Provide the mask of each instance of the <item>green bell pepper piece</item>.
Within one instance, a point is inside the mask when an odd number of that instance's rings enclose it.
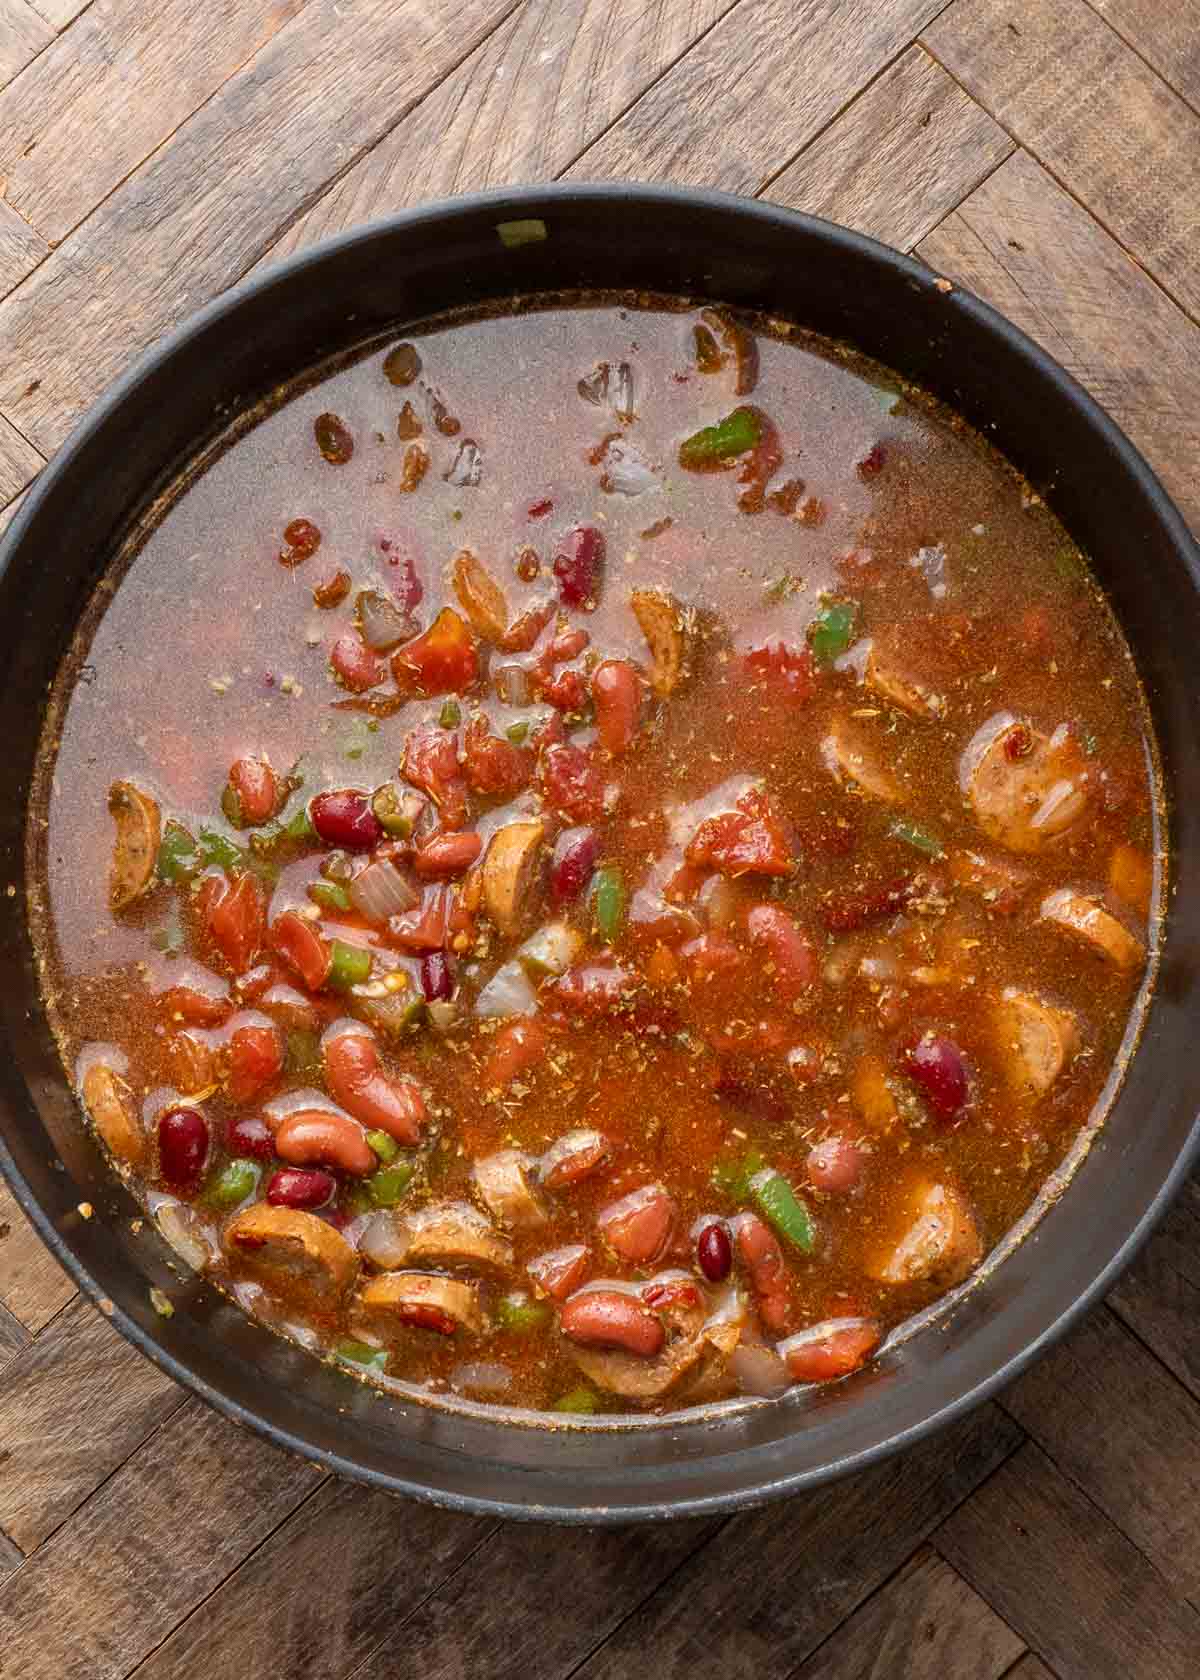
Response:
[[[356,985],[364,984],[370,976],[372,956],[369,948],[334,938],[331,943],[331,962],[326,984],[336,990],[347,990]]]
[[[765,1169],[752,1177],[749,1187],[751,1196],[759,1210],[775,1229],[803,1253],[811,1253],[815,1241],[815,1229],[807,1206],[796,1194],[789,1182],[774,1169]]]
[[[622,871],[617,865],[606,865],[597,870],[593,877],[591,892],[593,914],[600,934],[605,943],[611,945],[618,941],[625,924],[628,896]]]
[[[225,1164],[205,1188],[202,1199],[209,1206],[220,1209],[230,1209],[238,1206],[256,1191],[261,1177],[261,1167],[255,1162],[246,1158],[235,1158]]]
[[[762,423],[758,412],[752,407],[744,406],[736,409],[716,424],[697,431],[680,445],[678,456],[680,466],[688,470],[712,470],[756,448],[762,437]]]
[[[851,601],[838,601],[823,605],[809,628],[809,642],[814,660],[820,665],[828,665],[845,653],[853,640],[859,612],[858,603]]]

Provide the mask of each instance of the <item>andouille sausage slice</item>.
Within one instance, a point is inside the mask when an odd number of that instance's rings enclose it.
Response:
[[[545,1223],[548,1216],[540,1196],[530,1180],[536,1163],[520,1149],[511,1148],[496,1152],[477,1160],[472,1168],[472,1183],[477,1193],[495,1219],[505,1227],[530,1229]]]
[[[452,1335],[461,1330],[473,1334],[485,1328],[478,1284],[437,1274],[412,1271],[382,1273],[361,1285],[351,1306],[351,1324],[355,1332],[389,1338],[401,1329],[426,1329],[444,1335]]]
[[[224,1229],[223,1249],[240,1267],[281,1292],[309,1301],[326,1310],[333,1308],[356,1278],[359,1262],[355,1250],[333,1226],[310,1212],[258,1203],[237,1214]]]
[[[132,1091],[122,1076],[106,1063],[97,1061],[87,1069],[82,1082],[83,1099],[99,1136],[118,1160],[135,1168],[143,1165],[146,1152],[146,1137],[138,1116]]]
[[[361,1250],[372,1263],[388,1271],[407,1267],[461,1265],[502,1272],[513,1265],[512,1245],[480,1211],[465,1201],[432,1203],[411,1213],[388,1209],[375,1215],[361,1237]]]

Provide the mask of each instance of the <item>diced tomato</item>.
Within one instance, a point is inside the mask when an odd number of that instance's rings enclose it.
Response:
[[[260,964],[240,976],[236,984],[236,991],[239,999],[244,1003],[257,1001],[269,988],[283,977],[282,972],[274,962],[267,961]]]
[[[776,905],[760,904],[751,908],[746,915],[746,931],[751,944],[763,948],[773,969],[770,977],[772,990],[787,1001],[795,1001],[812,987],[818,975],[818,959],[812,943],[786,912]]]
[[[691,977],[704,982],[715,976],[742,972],[747,966],[748,958],[733,942],[721,935],[708,933],[691,940],[679,948],[678,957],[687,964]]]
[[[464,747],[466,780],[473,792],[508,800],[528,786],[533,770],[533,755],[528,749],[519,747],[490,733],[486,719],[476,717],[465,730]]]
[[[597,961],[579,964],[568,969],[549,989],[550,1007],[573,1016],[599,1017],[615,1009],[635,990],[637,982],[635,975],[614,962]]]
[[[815,667],[809,650],[794,651],[780,640],[750,651],[744,657],[743,666],[751,682],[767,689],[771,694],[796,704],[807,702],[815,691],[817,683]]]
[[[587,687],[582,673],[573,667],[558,672],[555,676],[540,679],[537,684],[538,693],[541,698],[561,712],[574,714],[582,711],[587,695]]]
[[[265,903],[261,886],[255,877],[245,873],[210,874],[202,881],[197,898],[199,914],[209,936],[232,971],[239,975],[253,965],[261,948],[265,931]]]
[[[439,614],[430,628],[422,635],[402,646],[392,657],[392,671],[400,693],[427,697],[449,693],[462,694],[477,681],[479,669],[477,644],[467,624],[452,608],[446,607]]]
[[[853,931],[873,921],[884,919],[899,912],[905,908],[914,890],[912,878],[903,877],[877,887],[826,894],[822,904],[822,918],[827,929],[833,932]]]
[[[533,648],[555,611],[553,603],[548,602],[522,613],[506,631],[499,644],[505,652],[528,652]]]
[[[529,743],[535,755],[540,755],[553,746],[563,743],[567,737],[561,715],[553,710]]]
[[[536,1018],[514,1022],[502,1029],[493,1039],[483,1072],[484,1086],[491,1090],[501,1089],[542,1061],[547,1053],[548,1039],[545,1027]]]
[[[442,729],[433,725],[425,725],[411,732],[406,739],[401,773],[411,785],[428,793],[438,807],[443,828],[454,830],[462,828],[468,817],[467,786],[459,766],[457,731]]]
[[[597,821],[604,812],[604,785],[602,773],[590,752],[568,742],[549,746],[541,755],[541,773],[547,801],[573,823],[588,823]]]
[[[273,1024],[253,1021],[234,1026],[229,1045],[229,1068],[226,1080],[226,1093],[230,1101],[238,1104],[249,1102],[268,1086],[280,1073],[283,1063],[283,1046],[280,1033]]]
[[[220,1026],[228,1019],[234,1007],[227,997],[203,992],[189,985],[176,985],[161,993],[157,1000],[158,1007],[166,1021],[208,1028]]]
[[[300,976],[305,986],[311,991],[320,990],[328,977],[332,958],[329,945],[311,923],[294,911],[286,911],[276,918],[271,927],[271,942],[273,947]]]
[[[684,910],[676,908],[651,888],[646,887],[635,890],[629,905],[629,928],[631,936],[640,949],[673,948],[696,936],[698,925],[696,917]]]
[[[330,664],[341,685],[355,693],[362,692],[376,685],[384,678],[385,666],[381,657],[368,647],[356,630],[349,629],[336,639],[330,653]]]
[[[711,873],[708,869],[691,865],[685,863],[675,870],[665,883],[663,889],[663,896],[669,903],[676,904],[689,903],[696,899]]]
[[[686,861],[693,866],[709,866],[734,877],[747,873],[785,876],[793,872],[792,852],[783,823],[767,793],[762,788],[751,788],[739,798],[736,810],[719,813],[702,822],[686,851]]]
[[[444,949],[447,940],[450,894],[448,888],[437,886],[425,888],[421,908],[408,911],[394,918],[390,924],[392,941],[403,949],[420,952]]]

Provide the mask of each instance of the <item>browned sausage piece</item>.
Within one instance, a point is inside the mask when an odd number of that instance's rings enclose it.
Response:
[[[614,1290],[594,1289],[578,1293],[563,1305],[560,1321],[562,1332],[572,1340],[587,1347],[617,1349],[642,1357],[652,1357],[660,1351],[666,1337],[660,1320],[634,1295]]]
[[[349,1243],[327,1222],[308,1212],[258,1203],[235,1215],[224,1230],[223,1247],[240,1271],[249,1273],[276,1290],[330,1310],[354,1280],[358,1269],[358,1256]]]
[[[476,1161],[471,1174],[474,1187],[490,1213],[500,1223],[510,1228],[532,1228],[545,1223],[547,1215],[537,1191],[529,1183],[534,1161],[519,1149],[505,1149]]]
[[[130,781],[116,781],[109,790],[108,805],[117,827],[110,879],[109,902],[114,912],[122,911],[153,884],[161,836],[161,818],[158,803]]]
[[[371,1263],[387,1271],[412,1266],[464,1265],[506,1272],[513,1264],[512,1246],[480,1211],[464,1201],[434,1203],[415,1211],[384,1210],[374,1216],[360,1238],[360,1249]]]
[[[903,1225],[896,1239],[883,1248],[874,1263],[868,1266],[868,1273],[887,1285],[899,1285],[925,1280],[947,1288],[963,1280],[981,1259],[983,1248],[975,1218],[963,1194],[950,1184],[915,1177],[903,1205]]]
[[[363,1284],[357,1293],[352,1306],[351,1321],[355,1332],[387,1338],[402,1328],[427,1329],[443,1335],[452,1335],[460,1329],[474,1334],[484,1328],[477,1284],[440,1275],[408,1271],[384,1273]]]
[[[105,1063],[96,1062],[89,1067],[82,1080],[83,1098],[98,1134],[118,1161],[137,1167],[143,1164],[145,1153],[145,1137],[136,1109],[132,1091],[123,1078]]]

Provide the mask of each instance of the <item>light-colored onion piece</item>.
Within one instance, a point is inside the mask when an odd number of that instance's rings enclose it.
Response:
[[[416,635],[418,627],[414,619],[399,608],[396,603],[380,592],[373,590],[364,590],[358,595],[356,605],[360,632],[366,645],[375,651],[388,651]]]
[[[533,988],[520,963],[513,961],[501,966],[480,992],[475,1004],[475,1014],[487,1018],[501,1018],[516,1015],[528,1015],[537,1012],[537,1002]]]
[[[214,1249],[202,1219],[190,1206],[179,1202],[165,1202],[157,1209],[156,1222],[164,1239],[173,1250],[193,1271],[202,1272],[213,1258]]]
[[[504,1393],[512,1384],[512,1372],[508,1367],[498,1362],[472,1361],[458,1364],[450,1374],[449,1380],[452,1387],[459,1391],[472,1391],[493,1394]]]
[[[750,1343],[741,1341],[730,1356],[729,1370],[744,1393],[773,1399],[791,1387],[791,1379],[784,1361],[773,1348],[761,1343]]]
[[[390,859],[379,859],[367,866],[349,883],[349,894],[355,908],[369,921],[384,923],[393,915],[398,915],[414,907],[420,900],[420,894]]]

